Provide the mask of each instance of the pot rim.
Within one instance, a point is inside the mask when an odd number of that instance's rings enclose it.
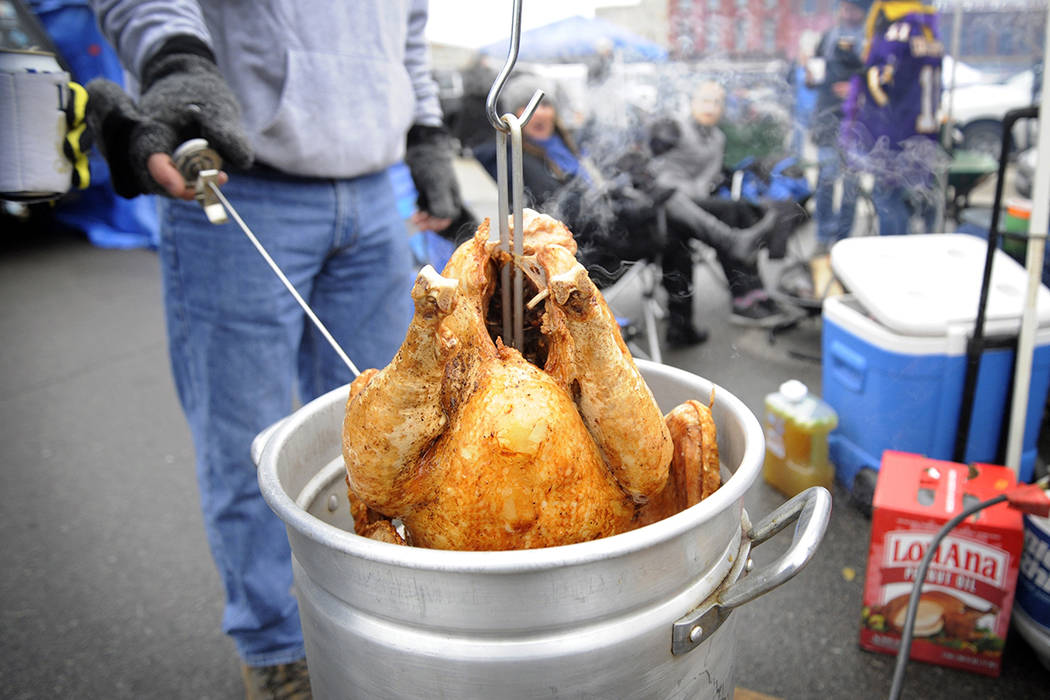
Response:
[[[709,395],[711,386],[715,388],[715,405],[725,409],[727,414],[738,417],[744,432],[744,452],[733,475],[713,494],[694,506],[662,520],[635,530],[585,542],[534,549],[482,551],[442,550],[401,546],[369,539],[325,522],[302,509],[285,490],[277,474],[277,455],[280,449],[297,430],[320,409],[337,400],[345,400],[347,386],[341,387],[311,401],[282,422],[263,450],[259,465],[259,482],[262,493],[269,506],[289,528],[327,548],[377,563],[400,567],[453,573],[498,574],[545,570],[596,562],[650,548],[680,536],[742,501],[744,494],[757,477],[763,461],[764,439],[758,420],[740,399],[730,392],[700,376],[677,368],[637,358],[636,363],[643,372],[691,382],[701,381],[701,396]]]

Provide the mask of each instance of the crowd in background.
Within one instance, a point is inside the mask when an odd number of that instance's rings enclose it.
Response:
[[[612,50],[599,53],[588,65],[584,90],[564,91],[556,80],[519,71],[517,85],[506,88],[500,108],[519,112],[537,87],[548,93],[531,129],[525,126],[526,157],[525,187],[532,205],[564,217],[582,242],[581,256],[591,269],[607,272],[619,263],[648,259],[661,262],[671,312],[667,340],[674,346],[702,342],[706,333],[693,322],[690,262],[697,240],[715,250],[731,290],[730,320],[740,324],[776,325],[783,311],[766,291],[755,266],[755,251],[764,247],[772,258],[783,258],[792,233],[812,216],[817,242],[809,256],[823,256],[836,241],[852,234],[861,179],[866,179],[882,236],[907,233],[914,218],[929,232],[943,200],[942,178],[949,158],[939,144],[940,71],[943,52],[935,9],[919,2],[840,0],[833,24],[822,35],[805,35],[797,58],[787,75],[711,69],[702,62],[686,70],[669,66],[628,84]],[[465,98],[450,124],[465,151],[495,173],[494,131],[484,118],[483,105],[500,62],[480,55],[464,73]],[[780,300],[810,297],[815,293],[804,259],[787,264],[775,290]],[[643,84],[653,92],[649,99],[631,97]]]

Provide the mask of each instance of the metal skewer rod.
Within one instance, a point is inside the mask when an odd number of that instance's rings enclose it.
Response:
[[[301,307],[316,327],[351,371],[355,377],[361,373],[311,308],[298,292],[250,229],[245,223],[214,182],[208,181],[207,185],[212,191],[284,285]]]
[[[511,240],[511,234],[508,223],[508,208],[510,201],[507,195],[508,185],[507,146],[507,133],[501,130],[497,130],[497,168],[498,212],[500,249],[508,253],[512,249]],[[512,343],[512,325],[510,269],[509,265],[504,265],[501,271],[502,336],[506,342]]]
[[[497,130],[497,178],[500,249],[513,255],[512,260],[518,260],[523,254],[523,206],[524,200],[522,139],[521,128],[531,116],[543,95],[542,90],[537,90],[523,112],[521,118],[509,113],[501,117],[510,132],[511,162],[509,170],[507,162],[507,133]],[[501,271],[501,292],[503,331],[503,340],[521,351],[523,345],[524,306],[523,293],[523,272],[515,263],[512,287],[510,269],[506,264]],[[508,220],[513,216],[513,228]],[[512,180],[512,185],[508,188],[508,179]]]
[[[507,59],[489,91],[486,101],[486,116],[497,132],[497,178],[500,249],[518,259],[523,254],[523,200],[521,128],[528,122],[543,96],[543,90],[536,90],[520,117],[508,113],[500,117],[497,113],[498,98],[516,63],[520,41],[522,0],[514,0],[512,12],[512,25]],[[501,291],[503,340],[521,351],[523,344],[524,305],[523,298],[523,273],[516,264],[512,290],[510,269],[506,264],[501,271]],[[513,182],[513,201],[508,187],[507,146],[506,139],[509,132],[511,139]],[[512,212],[514,226],[511,232],[508,219]]]
[[[510,128],[512,155],[511,159],[513,192],[512,196],[513,226],[513,261],[519,261],[523,254],[523,202],[524,198],[523,177],[521,124],[516,116],[507,113],[503,118]],[[520,351],[524,349],[523,328],[524,322],[523,271],[519,264],[514,264],[513,301],[513,345]]]

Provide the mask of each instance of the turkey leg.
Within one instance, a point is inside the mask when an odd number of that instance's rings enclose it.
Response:
[[[720,487],[720,463],[715,424],[709,407],[696,400],[689,400],[671,410],[665,418],[674,446],[669,479],[663,490],[639,509],[636,525],[643,526],[664,519],[698,503]]]
[[[566,248],[553,244],[537,248],[536,261],[546,278],[550,296],[546,305],[548,316],[544,331],[551,333],[551,349],[545,369],[568,388],[616,481],[634,501],[643,502],[661,490],[666,482],[673,449],[671,438],[655,399],[638,370],[623,340],[615,318],[584,269]],[[569,338],[560,337],[557,330],[563,326]]]
[[[348,402],[343,432],[343,451],[350,488],[371,507],[387,515],[393,515],[406,505],[405,498],[417,492],[405,488],[403,483],[421,452],[445,429],[447,422],[436,387],[441,385],[444,370],[446,350],[456,343],[441,327],[441,322],[452,313],[458,301],[456,280],[444,278],[428,265],[421,270],[411,293],[415,304],[415,312],[404,342],[392,362],[374,375],[364,374],[358,380],[367,382],[363,388],[352,393]]]

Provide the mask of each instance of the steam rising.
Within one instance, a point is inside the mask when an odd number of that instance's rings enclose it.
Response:
[[[734,63],[723,61],[694,65],[676,63],[648,64],[626,63],[615,56],[600,80],[587,80],[583,67],[574,74],[566,69],[537,68],[541,76],[554,75],[548,88],[558,106],[558,116],[586,157],[589,177],[596,186],[591,192],[567,187],[545,202],[532,202],[538,209],[564,220],[578,220],[577,212],[586,212],[589,232],[580,239],[581,259],[602,261],[589,266],[615,278],[640,255],[618,259],[602,253],[623,249],[625,238],[636,237],[653,242],[648,251],[663,244],[652,225],[630,224],[605,193],[614,193],[618,197],[642,196],[638,180],[655,176],[649,169],[649,127],[660,119],[685,119],[689,113],[691,96],[699,84],[712,80],[727,88],[726,121],[738,127],[736,134],[756,133],[756,150],[736,149],[729,157],[751,156],[781,158],[789,155],[788,141],[793,126],[785,65],[781,62]],[[625,170],[624,161],[630,161],[633,167]]]
[[[945,150],[936,142],[926,137],[916,136],[907,139],[894,148],[885,136],[878,139],[867,153],[858,148],[850,153],[851,164],[856,169],[874,176],[877,186],[896,186],[908,190],[912,199],[929,207],[937,206],[944,197],[936,178],[946,173],[950,163],[950,158]]]
[[[615,50],[595,55],[588,63],[562,64],[556,56],[544,64],[517,63],[515,74],[532,74],[557,105],[558,116],[586,156],[589,176],[597,191],[570,188],[543,202],[530,198],[529,205],[563,220],[586,218],[590,232],[580,240],[582,257],[602,260],[601,266],[614,276],[635,259],[599,255],[622,247],[624,240],[638,235],[658,245],[653,233],[628,222],[603,193],[624,193],[638,188],[638,173],[623,167],[625,156],[637,156],[643,163],[649,160],[648,129],[656,120],[688,116],[691,95],[699,83],[714,79],[727,90],[726,112],[722,122],[729,137],[728,167],[747,156],[760,160],[795,155],[811,165],[817,160],[814,147],[805,139],[817,118],[798,112],[795,103],[798,86],[789,82],[792,71],[814,51],[816,37],[834,21],[830,15],[800,24],[788,22],[797,35],[790,56],[780,55],[783,11],[767,3],[751,17],[752,4],[736,4],[732,18],[696,1],[669,3],[668,38],[669,62],[631,62]],[[999,51],[1007,53],[977,66],[989,81],[1029,68],[1041,59],[1045,2],[981,2],[962,19],[962,44],[952,47],[953,22],[957,19],[955,4],[940,3],[942,38],[950,54],[961,53],[964,63],[970,55]],[[917,136],[897,145],[883,139],[851,153],[849,165],[878,182],[901,186],[926,205],[940,205],[944,199],[943,182],[938,181],[950,165],[950,157],[936,140]],[[464,81],[473,80],[483,97],[502,62],[502,55],[474,73],[464,72]],[[482,124],[474,135],[483,140],[494,138],[490,125]],[[805,175],[815,185],[816,168],[810,166]],[[942,81],[949,87],[951,76],[947,72]]]

